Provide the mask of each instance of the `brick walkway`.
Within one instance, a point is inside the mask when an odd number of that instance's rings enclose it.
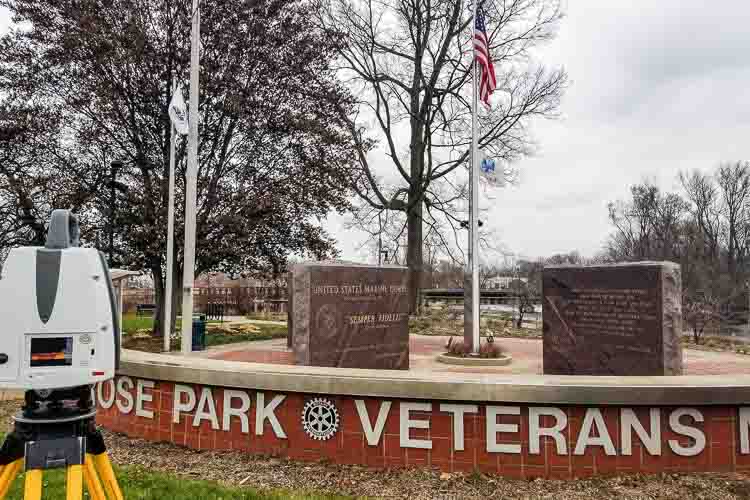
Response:
[[[513,358],[513,362],[508,366],[487,368],[470,368],[445,365],[435,361],[435,357],[444,350],[448,337],[440,336],[422,336],[412,335],[410,339],[410,362],[411,370],[420,371],[462,372],[470,373],[542,374],[542,341],[534,339],[522,339],[500,338],[496,340]],[[294,364],[293,353],[286,348],[286,338],[222,346],[218,349],[206,351],[200,355],[214,359],[262,363],[283,364],[289,365]],[[743,355],[727,352],[711,352],[687,349],[683,351],[685,374],[694,375],[750,374],[750,355]]]

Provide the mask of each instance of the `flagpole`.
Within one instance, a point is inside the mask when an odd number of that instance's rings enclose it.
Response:
[[[476,57],[473,57],[473,70],[472,125],[472,139],[470,187],[470,227],[469,258],[471,269],[471,300],[472,352],[479,355],[480,339],[480,318],[479,273],[478,218],[478,189],[479,185],[478,178],[478,147],[477,128],[478,98],[478,66]],[[479,0],[475,0],[473,8],[473,30],[476,30],[476,21],[478,8],[477,4]],[[473,50],[474,31],[472,31],[472,55],[474,56]]]
[[[195,276],[195,255],[197,195],[198,153],[198,139],[199,73],[200,19],[199,0],[192,0],[192,28],[190,78],[189,113],[188,156],[188,162],[186,175],[185,230],[183,283],[181,340],[181,354],[186,355],[192,351],[192,323],[193,301],[193,288]]]
[[[170,352],[170,341],[172,329],[171,320],[172,299],[173,291],[173,265],[174,243],[174,196],[175,174],[176,129],[170,118],[170,149],[169,172],[168,201],[167,257],[166,285],[163,330],[164,339],[163,352]],[[172,97],[177,90],[176,78],[173,78],[172,89]]]

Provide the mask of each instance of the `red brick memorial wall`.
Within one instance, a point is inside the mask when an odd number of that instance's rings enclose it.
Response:
[[[750,407],[724,406],[653,407],[536,405],[385,399],[318,394],[278,393],[174,383],[121,376],[97,386],[98,423],[107,429],[154,441],[164,441],[196,449],[233,450],[305,460],[327,459],[340,464],[356,464],[377,467],[436,467],[445,471],[479,471],[517,478],[576,478],[600,474],[678,471],[750,471]]]

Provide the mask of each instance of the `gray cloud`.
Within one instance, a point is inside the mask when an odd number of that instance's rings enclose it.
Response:
[[[726,0],[719,3],[702,0],[643,0],[620,2],[593,0],[569,0],[558,38],[538,54],[544,64],[565,66],[573,82],[562,103],[562,119],[553,122],[543,121],[533,124],[539,147],[538,155],[518,163],[522,178],[519,186],[491,191],[491,201],[484,193],[482,203],[488,223],[509,250],[531,257],[575,250],[591,255],[600,250],[609,232],[606,203],[627,196],[629,186],[648,178],[665,189],[680,189],[675,178],[680,169],[711,169],[722,160],[750,158],[750,31],[746,27],[750,14],[750,3],[739,0]],[[357,235],[342,229],[340,216],[326,225],[338,236],[343,252],[351,258],[362,258],[356,251]]]
[[[563,118],[556,122],[537,123],[535,128],[540,147],[539,154],[518,164],[523,173],[521,185],[499,194],[490,221],[508,247],[529,257],[577,249],[588,255],[599,250],[609,231],[606,202],[627,196],[629,185],[650,178],[665,189],[678,189],[675,177],[681,169],[712,169],[719,161],[750,157],[750,92],[746,91],[750,81],[750,31],[745,28],[750,14],[750,4],[739,1],[714,2],[678,0],[614,2],[571,0],[558,39],[539,55],[547,65],[564,64],[573,82],[562,104]]]
[[[504,247],[529,257],[577,249],[587,255],[599,250],[609,231],[606,202],[627,196],[629,186],[648,177],[665,189],[677,189],[676,174],[683,169],[712,169],[721,160],[750,159],[750,30],[746,29],[750,13],[750,3],[743,0],[712,2],[705,0],[633,0],[620,2],[596,0],[569,0],[558,38],[538,54],[542,62],[552,66],[565,65],[573,82],[562,104],[562,118],[556,122],[541,121],[532,125],[539,144],[538,154],[515,165],[521,172],[521,185],[485,193],[482,202],[488,224],[502,240]],[[364,258],[357,250],[361,235],[344,228],[341,216],[331,216],[325,225],[338,239],[345,258]],[[0,33],[5,31],[10,20],[7,11],[0,10]]]
[[[8,10],[0,6],[0,35],[4,34],[7,30],[9,26],[11,21],[10,14]]]

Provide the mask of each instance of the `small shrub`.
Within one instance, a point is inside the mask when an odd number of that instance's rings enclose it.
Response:
[[[498,358],[502,356],[502,349],[499,344],[492,342],[486,342],[480,345],[479,354],[481,358]]]
[[[450,342],[447,348],[449,354],[457,356],[466,356],[469,352],[469,347],[461,340],[459,340],[454,342]]]

